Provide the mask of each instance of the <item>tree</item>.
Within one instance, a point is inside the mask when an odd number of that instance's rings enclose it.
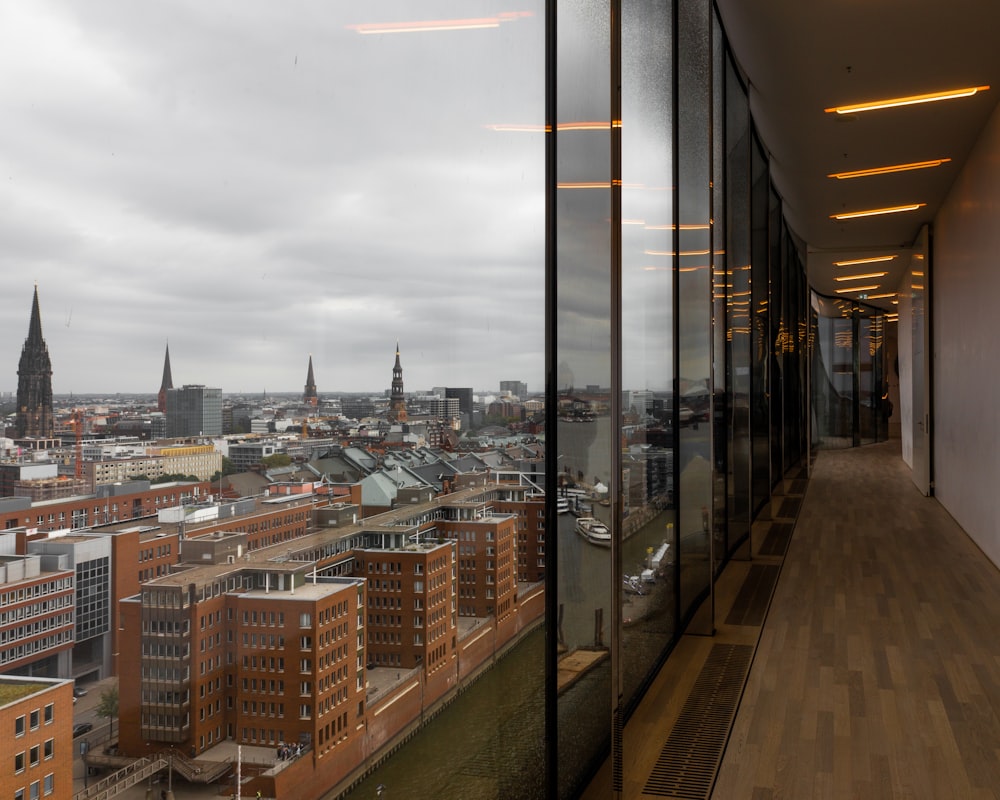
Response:
[[[113,738],[113,724],[119,713],[119,695],[117,683],[115,683],[106,690],[101,693],[100,702],[96,708],[96,712],[98,716],[109,719],[109,736]]]
[[[261,463],[268,469],[272,468],[288,466],[291,464],[291,458],[288,454],[282,453],[275,453],[275,454],[262,458]]]

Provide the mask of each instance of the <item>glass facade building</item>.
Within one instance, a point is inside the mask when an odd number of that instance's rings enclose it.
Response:
[[[768,159],[751,117],[747,93],[710,0],[678,0],[674,3],[585,2],[548,4],[546,23],[546,309],[546,619],[544,638],[522,644],[519,665],[544,676],[544,687],[525,679],[514,687],[518,735],[547,745],[533,751],[518,747],[518,769],[477,767],[475,784],[443,775],[439,764],[407,755],[459,737],[464,751],[503,747],[513,722],[474,687],[458,701],[449,727],[436,723],[373,773],[351,797],[382,786],[421,798],[474,784],[483,797],[576,797],[584,791],[609,757],[611,785],[597,787],[601,796],[619,796],[625,763],[621,731],[683,632],[714,632],[714,581],[729,560],[748,558],[753,520],[764,514],[785,473],[802,465],[809,445],[808,344],[817,327],[806,279],[804,248],[784,221],[781,199],[770,180]],[[463,705],[487,741],[458,734]],[[857,308],[859,337],[871,337],[875,323]],[[545,779],[513,785],[503,776],[526,771]],[[591,517],[611,533],[600,541],[585,529]],[[466,756],[455,754],[453,767],[465,775]],[[871,419],[862,429],[874,439],[878,429]],[[868,363],[878,363],[882,352],[871,349]],[[502,685],[503,664],[492,678]],[[545,714],[526,712],[541,703]]]
[[[165,132],[152,150],[163,169],[138,183],[162,183],[185,207],[172,213],[198,233],[166,231],[177,269],[223,253],[218,263],[238,263],[242,287],[261,305],[214,302],[225,337],[201,330],[187,351],[215,350],[220,372],[212,380],[234,386],[225,370],[237,363],[253,388],[283,362],[302,364],[290,350],[312,348],[323,385],[351,390],[339,401],[358,448],[385,434],[375,417],[387,402],[413,400],[404,393],[400,349],[406,354],[406,387],[483,387],[484,362],[492,369],[491,385],[545,411],[516,421],[544,442],[545,463],[521,478],[545,490],[545,511],[517,534],[520,584],[544,580],[545,619],[417,725],[359,759],[341,797],[603,798],[623,796],[624,775],[633,761],[623,734],[684,634],[711,637],[717,626],[716,585],[724,569],[751,560],[758,522],[768,519],[789,475],[800,477],[812,451],[887,441],[895,402],[902,413],[904,460],[941,467],[933,481],[956,519],[978,535],[981,548],[996,560],[1000,501],[986,483],[995,480],[992,340],[979,279],[997,280],[979,264],[946,276],[934,311],[948,324],[930,329],[930,254],[927,228],[901,291],[901,323],[859,298],[834,297],[811,290],[809,256],[719,12],[723,0],[532,0],[501,14],[484,0],[440,0],[429,10],[394,0],[295,14],[250,4],[241,14],[210,18],[202,38],[162,32],[167,64],[184,64],[165,93],[171,125],[187,111],[194,144],[159,116],[142,126]],[[971,177],[956,189],[957,201],[940,218],[941,263],[986,261],[1000,244],[983,209],[996,209],[996,172],[987,169],[1000,149],[1000,122],[977,164],[993,181],[980,187]],[[75,561],[76,639],[93,664],[111,663],[103,641],[111,619],[105,560]],[[222,390],[193,385],[167,392],[167,436],[221,435]],[[217,69],[215,40],[223,29],[236,41],[291,31],[302,51],[269,50],[266,58],[224,57],[240,69]],[[202,188],[175,177],[172,145],[182,141],[204,156]],[[473,417],[473,389],[448,389],[436,413]],[[149,49],[160,30],[115,28],[115,47]],[[256,320],[257,335],[229,334],[228,305]],[[931,408],[952,424],[931,459]],[[255,202],[257,215],[230,221],[226,212],[243,201]],[[925,393],[898,398],[900,371]],[[210,116],[221,105],[240,109],[223,127]],[[389,354],[396,342],[396,369],[390,386]],[[942,377],[932,397],[929,365]],[[523,585],[505,587],[523,603]],[[163,262],[151,263],[150,274],[166,274]],[[226,350],[243,341],[242,359]]]

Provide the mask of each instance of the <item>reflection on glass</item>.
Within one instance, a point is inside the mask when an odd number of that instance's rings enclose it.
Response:
[[[751,439],[751,515],[756,516],[764,506],[769,496],[771,485],[770,475],[769,430],[770,418],[768,388],[771,349],[769,345],[769,295],[768,288],[769,266],[769,200],[770,190],[768,168],[762,145],[755,132],[752,137],[751,156],[751,238],[752,258],[751,281],[751,310],[750,417]]]
[[[618,446],[618,422],[612,419],[612,330],[613,266],[611,170],[611,110],[609,104],[609,9],[605,2],[559,3],[557,90],[556,292],[556,365],[557,428],[548,443],[558,451],[548,459],[558,470],[559,512],[548,545],[556,547],[558,586],[556,629],[558,669],[558,792],[565,797],[574,796],[609,749],[612,700],[611,651],[613,621],[612,549],[607,535],[618,535],[618,523],[612,517],[612,501],[617,483],[612,472],[612,448]],[[603,126],[573,124],[603,120]]]
[[[750,536],[750,381],[751,347],[750,327],[751,309],[750,267],[751,261],[750,232],[750,123],[747,97],[731,60],[726,61],[726,178],[727,285],[728,289],[726,324],[727,328],[726,373],[728,455],[728,532],[729,546],[732,551]]]
[[[622,415],[621,428],[623,505],[622,518],[622,690],[626,707],[637,699],[638,690],[651,679],[653,669],[673,640],[675,617],[674,559],[676,552],[675,529],[674,440],[672,392],[674,369],[672,339],[675,232],[672,187],[672,14],[668,4],[638,5],[627,3],[623,7],[623,38],[628,44],[622,52],[622,160],[623,195],[622,200]]]
[[[851,447],[885,440],[888,434],[887,421],[890,411],[885,373],[885,321],[883,312],[851,300],[827,298],[814,294],[811,299],[816,312],[812,378],[812,403],[814,418],[814,445],[823,448]]]
[[[680,614],[687,618],[710,591],[712,580],[710,541],[712,502],[711,410],[712,388],[712,321],[711,198],[712,108],[710,3],[706,0],[683,3],[678,9],[678,90],[680,98],[678,125],[678,222],[685,227],[677,231],[677,332],[678,372],[676,386],[679,421],[678,440],[678,544],[680,564]],[[704,619],[698,618],[697,631],[709,634],[713,630],[712,607],[708,602]]]

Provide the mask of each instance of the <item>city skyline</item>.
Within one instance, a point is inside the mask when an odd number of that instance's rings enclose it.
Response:
[[[538,121],[542,116],[542,6],[532,1],[493,30],[461,30],[400,36],[361,36],[358,24],[409,19],[415,11],[402,1],[345,9],[297,5],[179,3],[141,8],[113,0],[86,6],[55,0],[3,8],[0,40],[5,124],[0,132],[0,196],[7,212],[0,222],[0,268],[10,277],[0,308],[0,389],[13,388],[33,289],[38,287],[44,333],[51,353],[55,394],[155,392],[160,384],[164,346],[169,343],[175,384],[199,383],[237,392],[301,388],[311,353],[319,389],[348,384],[373,393],[390,384],[394,341],[399,339],[408,386],[490,386],[511,376],[540,388],[543,368],[543,150],[541,136],[495,130],[496,123]],[[539,57],[507,60],[502,79],[492,81],[496,47]],[[486,18],[497,10],[485,2],[469,2],[461,13]],[[433,126],[424,122],[427,102],[437,106]]]

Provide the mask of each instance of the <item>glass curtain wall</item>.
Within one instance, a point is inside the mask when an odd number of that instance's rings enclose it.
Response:
[[[552,794],[572,798],[586,785],[609,752],[613,758],[608,797],[620,792],[627,755],[620,747],[619,731],[682,631],[712,631],[713,558],[723,563],[748,542],[753,511],[765,505],[773,484],[801,456],[804,397],[805,280],[797,250],[781,218],[781,201],[771,184],[765,152],[753,128],[745,89],[708,0],[680,0],[670,3],[591,1],[558,5],[554,201],[555,248],[551,403],[550,468],[555,472],[549,562],[556,564],[550,638],[555,713]]]
[[[561,798],[577,796],[610,748],[617,677],[612,675],[612,630],[621,581],[613,564],[621,538],[619,479],[613,466],[620,459],[619,338],[620,181],[616,182],[621,163],[612,149],[618,97],[612,98],[613,27],[618,17],[607,0],[586,0],[557,4],[555,219],[555,320],[554,384],[546,401],[555,405],[556,429],[547,436],[549,468],[557,470],[557,504],[547,542],[549,563],[555,560],[556,590],[555,620],[550,620],[558,664],[555,688],[557,693],[556,790]]]
[[[751,156],[751,298],[750,419],[751,443],[751,516],[755,517],[764,506],[770,494],[770,418],[768,393],[769,345],[769,212],[770,186],[767,159],[762,145],[755,130],[752,135]]]
[[[622,67],[622,355],[622,417],[619,438],[622,450],[621,633],[622,650],[621,701],[626,710],[633,704],[675,639],[677,614],[676,587],[673,570],[677,550],[676,503],[679,488],[674,481],[675,426],[673,333],[675,215],[673,141],[674,18],[670,3],[627,2],[622,4]]]
[[[726,438],[727,442],[727,488],[728,540],[731,553],[750,539],[750,492],[751,462],[750,443],[751,355],[751,254],[750,171],[751,127],[747,95],[732,59],[727,57],[725,84],[725,134],[726,174],[725,178],[726,284],[726,344],[725,357],[727,412]]]
[[[730,283],[726,242],[727,228],[726,223],[726,113],[725,96],[727,76],[727,55],[718,15],[712,14],[712,256],[713,260],[712,281],[712,405],[713,510],[712,515],[713,537],[713,560],[718,574],[721,570],[728,555],[728,422],[730,405],[727,391],[727,303]]]
[[[813,447],[825,449],[845,448],[883,441],[888,438],[888,411],[885,365],[885,312],[852,300],[826,297],[812,292],[813,328],[812,382],[811,395],[813,422]]]
[[[675,407],[687,409],[684,420],[678,419],[678,549],[680,564],[680,608],[683,619],[692,617],[704,597],[711,597],[713,571],[710,542],[713,482],[711,407],[712,389],[712,193],[712,86],[711,7],[708,0],[688,0],[677,5],[677,149],[677,212],[674,236],[677,294],[675,309],[677,338],[675,351],[678,364]],[[700,633],[711,633],[714,626],[711,598],[692,627]]]
[[[784,301],[785,284],[783,278],[787,272],[784,260],[786,254],[782,237],[781,203],[772,184],[769,193],[768,233],[769,248],[768,269],[768,316],[767,385],[767,393],[770,410],[769,430],[770,434],[770,484],[772,489],[778,486],[784,474],[783,462],[784,434],[783,426],[784,404],[783,386],[785,362],[782,344],[786,307]]]

